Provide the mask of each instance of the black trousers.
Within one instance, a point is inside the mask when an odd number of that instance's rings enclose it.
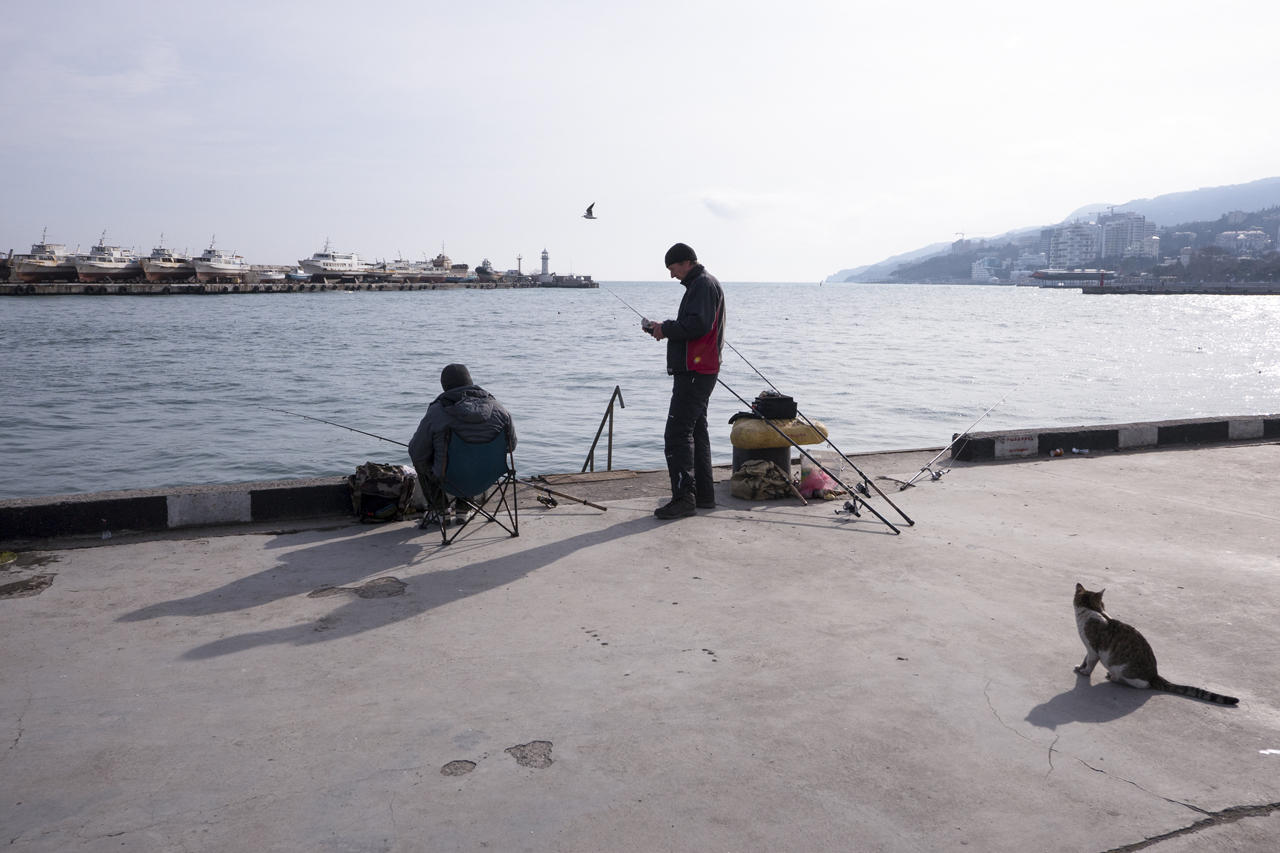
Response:
[[[664,449],[669,471],[673,498],[681,498],[692,492],[699,501],[713,501],[715,496],[707,417],[709,399],[717,381],[717,375],[687,372],[674,375],[672,395],[664,437]]]

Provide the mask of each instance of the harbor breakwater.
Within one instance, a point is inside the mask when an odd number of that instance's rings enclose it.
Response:
[[[346,476],[219,485],[187,486],[0,500],[0,542],[11,548],[33,547],[49,540],[109,539],[115,536],[183,529],[352,516],[353,510]],[[1234,418],[1213,418],[1049,429],[974,433],[951,448],[953,461],[976,461],[1051,456],[1058,448],[1096,453],[1168,449],[1192,446],[1280,439],[1280,414]],[[852,457],[875,455],[861,452]]]
[[[231,284],[207,283],[168,283],[138,281],[134,282],[86,283],[71,282],[37,283],[0,283],[0,296],[49,295],[195,295],[269,293],[312,293],[330,291],[412,291],[435,290],[484,290],[553,287],[594,287],[598,285],[529,284],[501,282],[439,282],[421,283],[399,282],[364,282],[360,283],[320,282],[316,283],[270,282]]]

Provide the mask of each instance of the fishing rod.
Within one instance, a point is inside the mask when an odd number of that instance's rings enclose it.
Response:
[[[301,414],[279,409],[258,406],[262,409],[286,414],[315,421],[365,435],[407,448],[408,444],[333,422]],[[577,502],[602,511],[607,511],[607,507],[561,492],[553,490],[539,484],[517,478],[516,482],[529,488]]]
[[[259,408],[269,411],[277,412],[311,420],[365,435],[407,448],[408,444],[387,438],[368,432],[314,417],[279,409],[259,406]]]
[[[767,418],[761,419],[817,467],[839,484],[849,493],[852,500],[845,504],[856,515],[856,503],[860,503],[896,534],[900,535],[901,531],[871,506],[856,489],[851,488],[840,480],[838,476],[832,472],[789,436],[771,420]],[[717,382],[750,409],[752,405],[717,376]]]
[[[640,317],[642,320],[646,320],[647,318],[608,287],[602,284],[601,287],[607,291]]]
[[[1005,399],[1024,384],[1026,380],[1025,378],[989,408],[972,424],[963,432],[959,434],[918,472],[910,481],[899,487],[900,492],[911,486],[925,473],[929,473],[933,481],[940,479],[943,474],[947,473],[950,469],[941,470],[936,472],[932,470],[932,465],[958,442],[963,439]]]
[[[914,521],[889,499],[887,495],[833,443],[828,436],[824,435],[823,440],[837,452],[863,480],[861,492],[869,497],[868,487],[875,490],[878,495],[882,498],[906,521],[909,526],[914,526]],[[775,391],[781,394],[775,385],[748,360],[730,342],[724,342],[762,379]],[[822,436],[822,431],[801,411],[797,407],[797,415],[816,433]]]

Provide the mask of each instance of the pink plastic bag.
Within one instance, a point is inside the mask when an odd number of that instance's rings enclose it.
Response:
[[[819,492],[831,492],[842,493],[843,491],[839,485],[821,469],[814,467],[797,488],[805,498],[822,497]]]

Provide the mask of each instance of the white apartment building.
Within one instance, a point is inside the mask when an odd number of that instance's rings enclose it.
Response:
[[[1159,259],[1159,240],[1155,235],[1157,228],[1155,224],[1146,220],[1145,216],[1135,213],[1122,213],[1099,217],[1102,230],[1102,243],[1100,257],[1137,257]]]
[[[1097,223],[1076,221],[1068,225],[1056,228],[1050,242],[1049,266],[1058,269],[1068,269],[1081,267],[1095,260],[1100,256],[1102,229]]]

